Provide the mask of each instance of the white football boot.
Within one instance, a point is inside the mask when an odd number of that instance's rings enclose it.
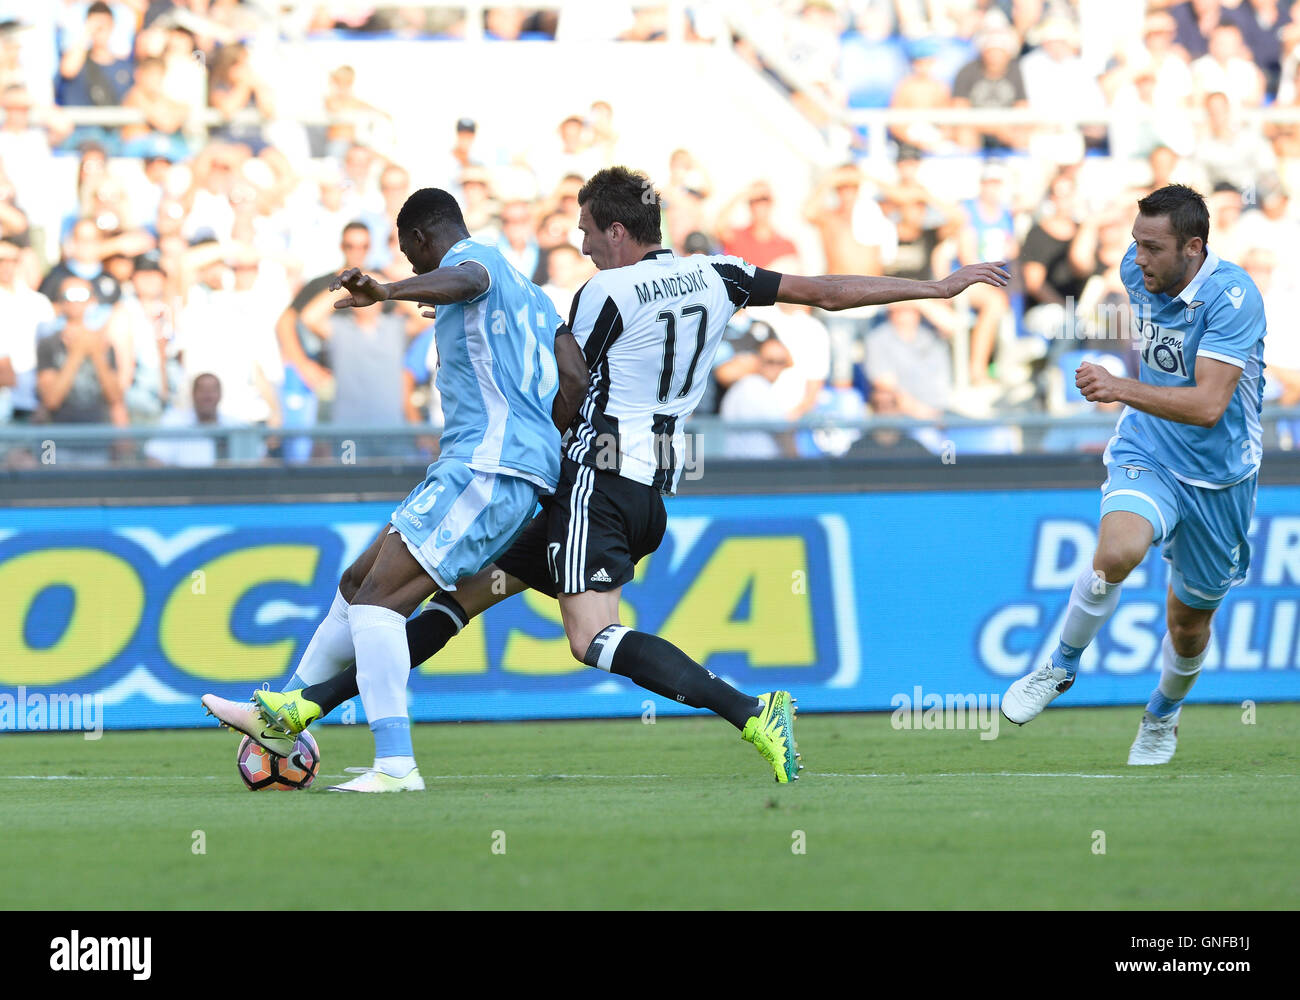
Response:
[[[268,751],[281,757],[287,757],[294,752],[296,736],[268,725],[256,706],[253,702],[236,702],[206,693],[200,700],[208,714],[217,718],[224,726],[245,734]]]
[[[407,774],[401,777],[395,777],[374,768],[350,767],[345,769],[349,773],[354,773],[359,776],[339,785],[329,786],[328,791],[373,793],[415,791],[425,791],[425,786],[417,767],[413,767]]]
[[[1168,763],[1175,754],[1177,742],[1178,722],[1181,711],[1180,705],[1170,716],[1163,718],[1156,717],[1149,712],[1144,711],[1137,735],[1131,748],[1127,763],[1131,765],[1156,765]]]
[[[1012,683],[1001,700],[1001,711],[1004,717],[1014,724],[1023,725],[1033,719],[1057,697],[1069,689],[1074,682],[1075,676],[1069,674],[1063,669],[1054,667],[1050,658],[1042,667]]]

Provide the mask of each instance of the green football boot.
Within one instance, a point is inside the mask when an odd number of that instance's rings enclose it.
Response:
[[[303,696],[303,688],[286,692],[275,692],[267,690],[254,691],[253,700],[263,719],[269,726],[276,727],[289,734],[295,735],[301,732],[322,716],[321,706]]]
[[[776,691],[757,695],[763,706],[762,713],[748,720],[742,734],[743,739],[753,744],[761,755],[772,765],[777,783],[787,783],[798,779],[798,773],[802,767],[793,732],[796,703],[788,691]]]

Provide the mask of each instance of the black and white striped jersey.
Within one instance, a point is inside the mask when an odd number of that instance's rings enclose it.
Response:
[[[720,255],[676,256],[670,249],[659,249],[632,265],[600,271],[581,288],[573,301],[568,324],[585,354],[591,376],[590,386],[565,443],[565,454],[579,464],[616,473],[669,494],[674,493],[683,463],[684,424],[699,403],[710,377],[714,356],[730,318],[742,307],[774,304],[782,275],[759,268],[737,257]]]

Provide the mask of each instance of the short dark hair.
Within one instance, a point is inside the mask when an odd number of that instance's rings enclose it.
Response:
[[[348,233],[355,230],[363,230],[369,238],[370,236],[370,231],[369,227],[365,222],[358,219],[348,222],[343,228],[341,232],[341,239],[345,239]]]
[[[1202,195],[1192,188],[1181,184],[1170,184],[1153,192],[1137,202],[1141,214],[1149,217],[1168,216],[1180,249],[1193,237],[1199,237],[1203,243],[1208,243],[1209,217],[1207,205]]]
[[[587,181],[578,193],[579,206],[588,206],[592,218],[600,229],[604,230],[616,222],[621,223],[632,238],[640,244],[652,245],[662,243],[660,203],[659,197],[646,174],[619,166],[601,169]]]
[[[97,0],[89,5],[86,16],[88,17],[98,14],[103,14],[113,18],[113,12],[109,4],[101,0]]]
[[[455,226],[465,229],[464,217],[456,200],[448,191],[436,188],[422,188],[410,195],[397,214],[396,225],[399,230],[422,229],[434,229],[444,226]]]

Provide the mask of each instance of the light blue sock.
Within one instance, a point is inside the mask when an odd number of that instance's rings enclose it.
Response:
[[[1165,696],[1157,686],[1145,708],[1149,713],[1158,718],[1166,718],[1174,712],[1182,703],[1183,698],[1171,699]]]
[[[281,689],[283,691],[294,691],[308,686],[295,670],[294,673]]]
[[[1071,646],[1061,641],[1051,655],[1051,662],[1054,667],[1065,670],[1068,676],[1073,677],[1077,672],[1084,649]]]
[[[395,757],[414,757],[410,733],[410,721],[408,717],[395,717],[381,718],[369,723],[369,727],[374,735],[376,758]]]

